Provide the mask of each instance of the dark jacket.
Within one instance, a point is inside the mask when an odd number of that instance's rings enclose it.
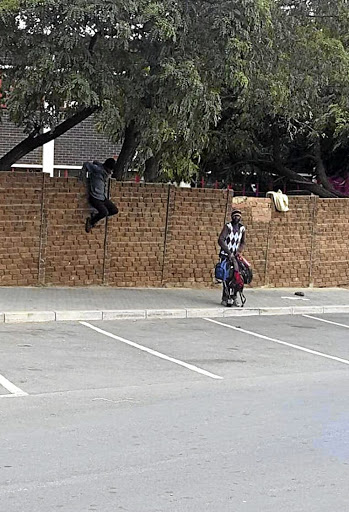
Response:
[[[99,200],[103,201],[107,198],[108,182],[111,176],[104,167],[102,163],[95,161],[93,163],[89,162],[85,162],[83,165],[88,172],[89,178],[89,192],[92,197]]]

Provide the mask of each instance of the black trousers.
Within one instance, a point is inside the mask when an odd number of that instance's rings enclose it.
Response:
[[[99,212],[91,216],[91,225],[94,226],[97,222],[106,217],[115,215],[118,213],[118,209],[116,205],[111,201],[109,199],[101,200],[95,198],[90,195],[89,200],[90,204]]]

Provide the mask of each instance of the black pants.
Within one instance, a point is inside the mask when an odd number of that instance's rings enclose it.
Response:
[[[90,204],[99,212],[91,216],[91,223],[92,227],[99,221],[104,218],[110,216],[116,215],[118,213],[118,209],[114,203],[108,199],[103,200],[103,201],[90,196],[89,199]]]

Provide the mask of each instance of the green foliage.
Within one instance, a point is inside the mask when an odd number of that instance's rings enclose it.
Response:
[[[11,118],[28,133],[40,127],[54,126],[84,107],[94,105],[101,107],[96,125],[113,140],[120,140],[130,122],[134,122],[138,132],[138,166],[150,155],[162,153],[164,163],[186,161],[180,168],[192,168],[191,158],[207,144],[209,128],[217,123],[221,110],[221,90],[227,76],[236,84],[236,88],[246,87],[248,83],[243,55],[250,51],[250,32],[257,31],[264,6],[249,0],[240,0],[238,7],[235,1],[140,0],[136,1],[128,0],[44,0],[29,2],[10,2],[0,18],[0,45],[3,50],[0,64],[11,64],[2,73],[6,104]]]
[[[292,167],[292,160],[308,153],[314,154],[319,145],[325,161],[337,150],[345,148],[349,125],[349,10],[347,1],[299,0],[190,0],[3,0],[0,4],[0,38],[3,91],[11,118],[28,132],[47,126],[54,126],[83,108],[90,106],[100,107],[96,120],[98,128],[115,141],[122,139],[128,126],[136,126],[135,141],[137,152],[132,164],[142,169],[146,160],[155,154],[167,175],[188,178],[199,168],[230,176],[241,170],[240,161],[254,159],[273,162],[276,157]],[[311,168],[309,159],[301,165]]]
[[[297,171],[316,172],[314,160],[320,145],[320,157],[327,163],[340,146],[347,145],[344,139],[348,135],[349,100],[349,55],[348,48],[349,6],[345,0],[337,2],[310,1],[306,2],[300,0],[292,2],[281,1],[263,2],[267,23],[260,32],[259,44],[251,45],[245,56],[246,67],[244,71],[247,81],[237,97],[231,82],[227,80],[223,97],[222,116],[218,128],[212,129],[209,145],[202,161],[202,167],[217,173],[234,179],[242,172],[251,172],[250,164],[241,167],[240,162],[253,160],[273,164],[276,157],[289,167]],[[270,165],[270,170],[275,173],[275,166]],[[309,160],[309,154],[313,156],[313,160]]]

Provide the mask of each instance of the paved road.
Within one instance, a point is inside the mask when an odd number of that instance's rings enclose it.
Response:
[[[315,512],[344,511],[348,510],[349,446],[349,315],[311,315],[315,318],[297,316],[125,322],[104,322],[9,325],[0,325],[0,496],[1,510],[8,512],[45,512],[59,510],[66,512],[182,512]]]

